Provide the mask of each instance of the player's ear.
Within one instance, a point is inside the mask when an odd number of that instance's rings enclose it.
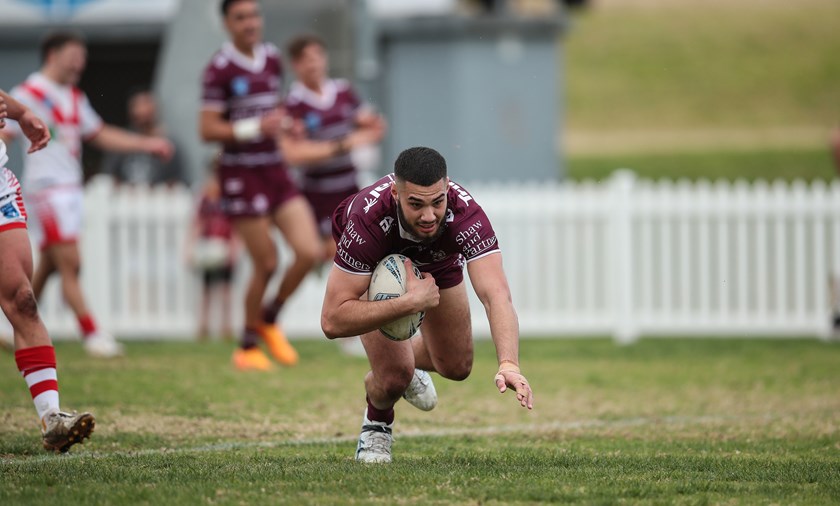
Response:
[[[391,192],[392,197],[396,200],[398,200],[398,193],[397,189],[396,184],[395,182],[391,182],[390,192]]]

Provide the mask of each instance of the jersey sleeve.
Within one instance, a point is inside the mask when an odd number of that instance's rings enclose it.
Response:
[[[210,110],[220,112],[225,112],[227,108],[228,90],[225,73],[221,70],[219,60],[222,56],[216,56],[206,68],[203,75],[202,84],[202,103],[201,108],[204,110]]]
[[[459,220],[455,241],[461,253],[468,263],[479,258],[492,254],[500,252],[497,236],[485,212],[478,204],[473,201],[464,216]]]
[[[81,134],[84,139],[88,139],[94,136],[102,129],[104,122],[97,112],[92,107],[86,95],[82,94],[79,99],[79,122]]]
[[[335,265],[340,269],[351,274],[364,275],[370,275],[379,261],[386,253],[383,248],[384,238],[368,227],[362,222],[358,216],[351,215],[347,221],[336,245]]]
[[[349,106],[350,105],[354,111],[358,111],[362,106],[363,104],[355,90],[350,86],[348,84],[347,93]]]
[[[358,113],[364,105],[353,87],[347,79],[337,79],[336,83],[339,93],[343,93],[343,101],[350,109],[354,114]]]

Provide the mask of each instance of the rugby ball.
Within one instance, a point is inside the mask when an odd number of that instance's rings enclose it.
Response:
[[[404,261],[408,258],[400,254],[389,254],[378,263],[372,274],[368,291],[368,300],[373,301],[386,300],[401,297],[406,291],[407,281]],[[404,316],[385,325],[379,329],[385,336],[394,341],[403,341],[409,339],[416,333],[423,321],[425,315],[423,311],[410,315]],[[412,264],[415,276],[422,277],[421,273],[417,267]]]

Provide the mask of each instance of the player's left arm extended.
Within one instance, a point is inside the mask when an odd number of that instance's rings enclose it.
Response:
[[[519,329],[518,320],[503,267],[501,252],[479,258],[468,263],[467,268],[470,280],[479,299],[484,306],[490,326],[491,335],[496,348],[499,370],[495,377],[496,386],[502,394],[509,388],[514,389],[518,400],[522,406],[532,410],[533,404],[533,393],[527,379],[520,373],[519,358]]]
[[[88,141],[103,150],[118,152],[145,152],[158,157],[165,161],[170,160],[174,152],[174,148],[171,142],[165,138],[141,135],[112,125],[105,124]]]

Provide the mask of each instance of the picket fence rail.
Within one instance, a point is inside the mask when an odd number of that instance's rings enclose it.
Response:
[[[840,272],[840,184],[819,182],[679,182],[639,180],[629,171],[620,171],[604,182],[495,184],[464,184],[487,212],[497,232],[523,336],[610,335],[625,343],[644,335],[708,336],[778,336],[829,337],[830,331],[829,277]],[[114,188],[109,180],[94,179],[86,189],[82,280],[89,304],[102,326],[121,338],[190,339],[196,331],[200,280],[185,262],[184,249],[196,198],[186,189]],[[319,318],[327,270],[310,275],[283,313],[283,324],[292,338],[321,337]],[[40,308],[51,334],[59,338],[78,336],[76,322],[61,300],[57,281],[47,286]],[[245,259],[237,267],[234,285],[234,322],[242,322],[242,295],[250,267]],[[487,337],[490,332],[482,306],[470,291],[475,336]],[[290,257],[278,234],[282,267]]]

